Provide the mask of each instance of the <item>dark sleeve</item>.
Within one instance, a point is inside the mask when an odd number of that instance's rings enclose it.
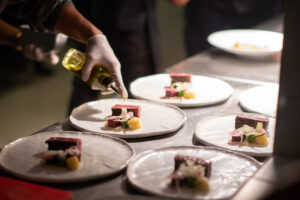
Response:
[[[82,14],[94,24],[99,27],[103,30],[108,29],[113,29],[121,31],[130,31],[141,30],[144,26],[147,21],[146,11],[150,9],[145,5],[147,1],[155,1],[153,0],[73,0],[75,5]]]
[[[53,30],[56,21],[61,11],[64,6],[73,6],[72,0],[24,0],[18,1],[12,1],[5,7],[4,12],[12,16],[26,21],[32,29],[42,32],[49,30]]]

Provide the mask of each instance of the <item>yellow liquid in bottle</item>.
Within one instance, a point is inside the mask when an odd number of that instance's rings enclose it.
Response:
[[[92,70],[89,78],[87,82],[91,87],[91,89],[96,90],[106,90],[109,85],[109,84],[113,83],[112,78],[107,69],[103,66],[99,65],[95,65]],[[81,77],[81,70],[86,60],[85,54],[75,49],[72,48],[68,50],[68,51],[65,55],[62,62],[63,66],[67,69],[73,72],[80,77]]]
[[[77,50],[72,48],[73,49],[69,49],[67,53],[65,55],[62,62],[63,66],[67,69],[71,71],[77,71],[81,70],[84,64],[86,59],[85,58],[85,54]]]

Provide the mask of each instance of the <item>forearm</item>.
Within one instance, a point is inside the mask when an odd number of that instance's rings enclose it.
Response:
[[[54,29],[54,30],[58,32],[63,33],[75,40],[85,43],[90,37],[98,34],[102,34],[102,32],[90,22],[79,13],[75,7],[71,6],[67,6],[63,8],[62,8],[61,12],[55,24]]]
[[[170,3],[176,6],[184,6],[190,1],[188,0],[169,0]]]
[[[4,20],[0,19],[0,44],[14,46],[12,47],[16,47],[20,44],[20,40],[16,37],[18,32],[20,31],[20,29],[5,22]]]

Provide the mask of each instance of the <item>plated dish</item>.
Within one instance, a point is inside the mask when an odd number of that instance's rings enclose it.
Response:
[[[208,42],[212,45],[225,51],[230,53],[242,56],[253,57],[264,57],[272,55],[281,52],[282,48],[283,40],[283,35],[282,33],[263,30],[251,29],[232,29],[220,31],[213,33],[208,36]]]
[[[279,85],[277,84],[271,84],[269,85],[259,86],[251,88],[242,92],[239,97],[239,103],[241,107],[245,110],[249,112],[253,112],[260,113],[266,115],[273,116],[271,117],[276,117],[278,98],[279,89]]]
[[[119,131],[129,131],[134,130],[141,129],[140,119],[141,115],[141,107],[136,105],[116,104],[111,108],[112,110],[112,114],[106,118],[105,126],[109,128],[112,128],[112,130]]]
[[[74,109],[70,116],[70,120],[73,126],[80,130],[89,131],[106,134],[122,138],[135,138],[152,136],[164,134],[175,131],[181,127],[186,122],[186,116],[184,112],[175,106],[141,100],[137,100],[129,99],[125,101],[121,99],[106,99],[87,103],[86,103]],[[112,108],[116,105],[125,105],[137,108],[138,107],[141,109],[133,111],[139,114],[135,114],[139,121],[139,128],[117,128],[107,127],[109,116],[118,114],[116,123],[120,125],[126,117],[120,117],[120,108],[118,113],[113,113]],[[138,126],[136,121],[133,126]],[[129,120],[126,124],[130,125]]]
[[[5,145],[0,154],[0,165],[1,169],[11,174],[21,178],[33,181],[50,183],[69,182],[77,182],[90,180],[109,176],[118,172],[125,168],[135,154],[134,151],[128,143],[120,139],[101,134],[97,134],[90,132],[78,132],[70,131],[62,132],[46,132],[21,138],[9,144]],[[80,155],[80,164],[81,166],[73,170],[71,170],[66,167],[41,163],[43,157],[48,148],[48,144],[44,141],[54,142],[53,138],[73,138],[77,146],[81,140],[81,153],[75,155]],[[67,143],[61,144],[63,143],[58,144],[57,140],[49,146],[60,149]]]
[[[192,74],[184,73],[169,73],[171,80],[170,86],[167,86],[163,89],[165,89],[165,96],[161,97],[163,99],[172,99],[181,101],[184,100],[195,99],[196,97],[195,92],[192,91],[192,84],[193,86],[192,79]]]
[[[163,98],[167,96],[166,86],[168,89],[172,84],[172,77],[168,74],[158,74],[139,78],[130,84],[130,91],[132,95],[136,98],[149,100],[167,104],[170,104],[182,107],[191,107],[211,105],[225,101],[230,97],[233,91],[232,87],[227,83],[221,80],[204,76],[194,75],[191,76],[191,83],[189,86],[188,91],[194,93],[193,98]],[[176,90],[177,94],[181,91],[177,91]]]
[[[65,137],[51,137],[44,142],[48,144],[48,151],[45,151],[42,157],[41,164],[61,167],[65,167],[71,170],[75,170],[79,169],[82,165],[81,159],[82,147],[82,143],[81,139],[77,138]]]
[[[172,147],[167,147],[146,152],[141,153],[130,162],[127,169],[127,176],[130,183],[136,188],[147,193],[164,197],[168,197],[182,199],[228,199],[233,196],[244,183],[257,171],[260,166],[256,160],[248,156],[230,151],[217,148],[207,147],[185,146],[176,146]],[[204,175],[208,177],[209,190],[205,191],[191,188],[181,187],[170,187],[171,178],[169,174],[173,174],[176,167],[176,158],[179,154],[180,160],[179,165],[185,162],[181,160],[193,160],[192,163],[197,165],[201,163],[205,166]]]
[[[229,141],[228,143],[232,145],[244,146],[257,147],[267,147],[269,142],[268,135],[269,135],[267,131],[268,131],[269,118],[260,116],[255,116],[247,114],[237,114],[235,118],[235,128],[234,130],[230,132]]]
[[[206,145],[211,146],[219,147],[258,157],[263,157],[270,156],[273,152],[274,137],[276,120],[272,117],[267,117],[262,115],[251,113],[238,113],[236,114],[226,114],[215,116],[209,117],[198,122],[195,132],[195,138],[202,143]],[[260,130],[256,130],[258,122],[263,122]],[[268,122],[268,126],[266,126],[266,119]],[[248,120],[250,118],[255,119],[253,120]],[[244,127],[246,130],[242,131]]]
[[[192,156],[177,154],[174,158],[174,171],[168,176],[171,180],[169,186],[177,191],[180,190],[191,190],[195,192],[209,192],[210,190],[209,179],[211,175],[212,168],[212,164],[210,160],[206,160],[196,156]]]

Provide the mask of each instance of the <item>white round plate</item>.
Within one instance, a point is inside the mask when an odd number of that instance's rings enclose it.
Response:
[[[249,89],[242,92],[239,97],[239,102],[241,107],[245,110],[249,112],[254,112],[276,117],[277,107],[278,98],[279,86],[278,84],[270,84],[272,85],[259,86],[252,88]]]
[[[90,180],[105,177],[117,173],[126,167],[129,161],[135,154],[130,145],[121,139],[99,134],[70,131],[66,132],[60,131],[62,132],[45,132],[21,138],[9,144],[5,145],[0,154],[0,166],[4,171],[21,178],[33,181],[42,182],[55,183],[76,182]],[[51,137],[63,137],[80,138],[82,142],[82,153],[81,157],[82,167],[73,171],[66,168],[44,165],[40,164],[42,153],[48,150],[48,145],[44,142]]]
[[[191,107],[211,105],[225,101],[230,97],[233,91],[232,87],[227,83],[219,79],[202,76],[196,75],[192,75],[192,86],[191,90],[195,92],[196,98],[194,99],[164,99],[165,93],[164,88],[171,85],[171,79],[169,74],[157,74],[139,78],[130,84],[130,91],[132,95],[136,98],[140,99],[144,99],[158,102],[170,104],[182,107]]]
[[[175,131],[181,127],[186,121],[186,116],[184,112],[175,106],[162,104],[148,101],[138,100],[129,99],[125,101],[121,99],[105,99],[103,100],[95,101],[86,103],[74,109],[71,114],[70,119],[72,125],[81,130],[97,132],[106,134],[122,138],[136,138],[159,135]],[[141,107],[141,114],[140,121],[142,129],[140,129],[129,131],[108,129],[105,125],[106,117],[112,114],[111,108],[116,104],[120,104],[137,105]]]
[[[263,30],[251,29],[231,29],[227,30],[215,32],[209,35],[207,39],[210,44],[227,52],[238,55],[250,57],[264,57],[272,55],[281,52],[282,48],[283,40],[283,35],[282,33]],[[254,45],[264,49],[262,50],[242,49],[233,49],[234,44],[238,42],[240,44]]]
[[[235,128],[235,120],[236,114],[225,114],[217,116],[209,117],[205,119],[198,122],[195,132],[195,136],[197,140],[206,145],[219,147],[247,154],[253,156],[262,157],[271,156],[273,152],[274,136],[276,119],[269,117],[268,135],[268,139],[269,143],[266,147],[254,147],[246,146],[232,145],[228,144],[230,136],[230,132],[232,132]],[[256,116],[261,116],[259,115],[250,114]]]
[[[176,146],[172,147],[168,147],[141,153],[130,162],[127,169],[127,176],[130,183],[135,187],[145,192],[156,195],[181,199],[228,199],[237,192],[240,187],[257,171],[260,166],[259,163],[249,156],[229,151],[216,148],[208,147],[184,146]],[[174,171],[174,157],[178,154],[195,156],[212,161],[212,171],[211,176],[209,179],[210,190],[208,193],[196,192],[189,190],[177,190],[174,188],[169,187],[170,179],[167,177]]]

